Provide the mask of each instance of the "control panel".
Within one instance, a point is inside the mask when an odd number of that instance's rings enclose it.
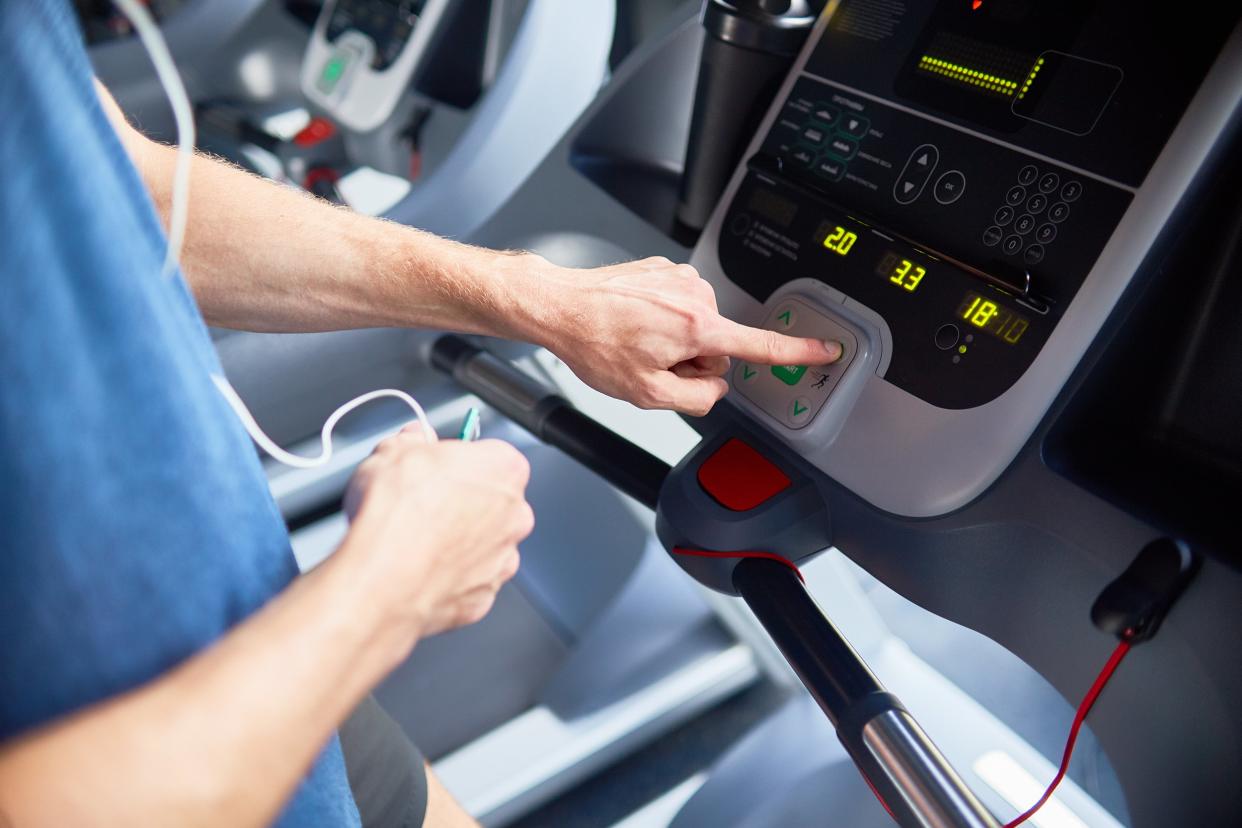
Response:
[[[747,323],[819,336],[817,327],[798,328],[807,296],[816,325],[838,324],[876,346],[864,366],[861,349],[826,373],[811,366],[734,366],[730,398],[809,461],[864,498],[894,514],[927,516],[959,508],[990,485],[1016,456],[1096,336],[1184,193],[1225,117],[1203,102],[1202,89],[1237,18],[1236,10],[1214,6],[1195,17],[1162,14],[1159,27],[1126,0],[983,0],[845,0],[829,5],[770,108],[697,246],[691,262],[715,285],[722,312]],[[1213,126],[1195,132],[1207,106]],[[895,478],[895,463],[910,472]]]
[[[780,100],[724,216],[717,242],[720,266],[734,284],[762,303],[793,278],[819,279],[882,316],[893,343],[885,380],[931,405],[952,409],[979,407],[1003,394],[1032,364],[1070,306],[1123,217],[1172,125],[1168,109],[1182,110],[1197,78],[1184,71],[1153,71],[1141,57],[1160,35],[1150,27],[1120,26],[1137,39],[1119,42],[1109,24],[1130,14],[1124,2],[1024,4],[943,2],[899,5],[868,0],[845,0],[823,29],[800,74]],[[1200,73],[1224,35],[1196,30],[1178,33],[1199,50]],[[1150,94],[1163,102],[1159,116],[1136,104]],[[772,416],[788,428],[802,427],[783,411]],[[1131,82],[1146,84],[1141,97],[1128,87]]]
[[[450,0],[327,0],[316,23],[302,66],[301,85],[306,97],[347,127],[359,131],[374,129],[388,118],[411,81]]]
[[[777,302],[771,309],[764,324],[766,328],[794,336],[840,342],[842,349],[841,357],[833,364],[822,366],[760,366],[741,361],[734,369],[733,384],[741,393],[771,416],[793,429],[804,428],[817,414],[859,355],[859,339],[852,327],[827,311],[814,307],[806,298],[792,297]],[[867,361],[865,355],[859,362]]]

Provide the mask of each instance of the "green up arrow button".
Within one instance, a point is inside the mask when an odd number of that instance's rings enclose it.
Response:
[[[789,328],[792,323],[792,309],[788,309],[776,317],[783,322],[784,327]]]

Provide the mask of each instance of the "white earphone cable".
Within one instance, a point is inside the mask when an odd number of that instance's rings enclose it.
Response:
[[[393,389],[381,389],[364,394],[337,408],[326,420],[321,431],[321,452],[317,457],[309,458],[293,454],[280,447],[263,432],[235,390],[226,379],[214,374],[212,378],[217,388],[237,414],[253,441],[276,461],[297,468],[315,468],[328,462],[333,454],[332,433],[336,425],[344,416],[360,406],[375,399],[386,397],[396,398],[407,404],[414,412],[427,440],[431,442],[436,441],[437,436],[421,406],[409,395],[402,391]]]
[[[195,145],[195,130],[192,105],[162,33],[147,9],[137,0],[113,0],[129,20],[148,54],[172,109],[177,130],[177,152],[168,235],[168,247],[161,275],[171,277],[177,267],[184,242],[188,215],[191,164]],[[325,421],[321,433],[322,452],[318,457],[306,458],[285,451],[265,434],[228,380],[219,374],[211,374],[213,383],[234,411],[255,443],[278,462],[298,468],[313,468],[328,462],[333,454],[332,432],[338,422],[348,413],[369,401],[383,397],[398,398],[412,409],[428,441],[435,441],[437,436],[421,406],[408,393],[395,389],[381,389],[364,394],[342,405]]]
[[[149,56],[173,112],[177,133],[177,150],[168,233],[168,246],[162,272],[165,278],[171,277],[177,266],[184,242],[188,216],[191,163],[196,140],[192,105],[178,70],[160,30],[147,8],[137,0],[113,0],[130,21]]]

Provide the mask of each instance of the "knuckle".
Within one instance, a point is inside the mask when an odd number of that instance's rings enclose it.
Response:
[[[494,602],[495,593],[489,591],[483,595],[470,598],[462,610],[462,623],[467,625],[476,623],[484,618],[490,611]]]
[[[658,409],[668,407],[666,396],[660,388],[650,383],[646,383],[640,390],[635,403],[641,408],[647,410]]]
[[[768,330],[762,330],[760,336],[761,348],[768,361],[774,364],[780,361],[782,338],[777,332]]]
[[[502,572],[502,580],[507,581],[514,577],[520,568],[521,560],[521,556],[519,550],[515,548],[510,551],[506,559]]]
[[[536,523],[536,517],[533,509],[528,502],[522,501],[519,508],[516,533],[519,539],[523,539],[529,536],[534,530]]]
[[[698,280],[699,275],[696,269],[692,266],[688,264],[683,263],[672,266],[675,275],[682,277],[692,278]]]
[[[686,332],[692,341],[697,341],[703,336],[710,326],[711,316],[704,308],[692,307],[684,309],[684,316]]]
[[[529,481],[531,471],[529,461],[526,456],[514,447],[508,444],[502,444],[505,446],[506,460],[507,467],[517,481],[523,485]]]

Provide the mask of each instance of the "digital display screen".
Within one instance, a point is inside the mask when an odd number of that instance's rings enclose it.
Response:
[[[847,255],[857,241],[857,234],[839,225],[834,225],[827,234],[822,243],[825,248],[841,256]]]
[[[1027,120],[1035,120],[1078,135],[1092,127],[1119,82],[1112,67],[1081,60],[1057,50],[1072,43],[1095,4],[1084,0],[941,0],[906,58],[897,89],[910,98],[1011,133]]]
[[[886,278],[890,283],[898,286],[909,292],[913,293],[922,281],[927,272],[926,268],[894,252],[890,251],[884,254],[876,268],[876,273]]]
[[[756,189],[747,201],[747,208],[754,213],[783,228],[788,227],[798,212],[798,205],[793,201],[766,189]]]
[[[971,326],[990,333],[1008,344],[1016,344],[1029,327],[1030,321],[992,300],[973,292],[968,292],[956,312],[956,316]]]

